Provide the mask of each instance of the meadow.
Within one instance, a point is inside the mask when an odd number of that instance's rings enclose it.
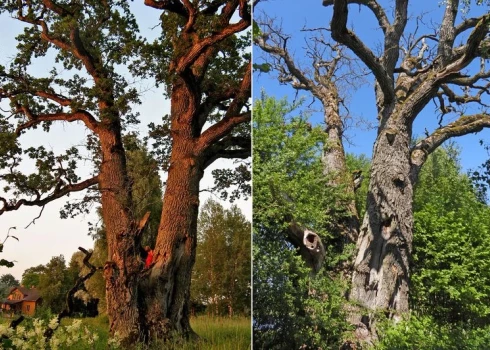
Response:
[[[153,350],[165,348],[171,350],[175,349],[190,350],[245,350],[251,348],[251,318],[239,317],[230,318],[226,317],[217,317],[199,316],[191,318],[191,324],[194,330],[201,338],[197,341],[175,341],[170,344],[165,344],[157,342],[150,347],[139,344],[135,344],[134,350]],[[77,342],[68,348],[61,346],[57,349],[90,350],[106,350],[109,337],[107,316],[100,316],[93,318],[87,318],[81,319],[82,323],[80,333],[84,333],[86,328],[92,334],[97,334],[94,340],[90,345],[86,342]],[[76,319],[62,319],[61,326],[70,326]],[[27,327],[31,324],[31,320],[25,320],[23,326]],[[10,319],[1,319],[3,324],[10,322]]]

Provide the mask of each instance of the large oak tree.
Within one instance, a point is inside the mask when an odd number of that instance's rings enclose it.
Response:
[[[139,37],[137,23],[129,8],[128,1],[9,0],[0,4],[0,11],[26,24],[24,31],[18,38],[18,52],[9,67],[0,67],[0,98],[10,101],[10,111],[2,114],[0,121],[0,179],[8,184],[0,199],[0,214],[27,206],[43,206],[70,193],[96,187],[100,194],[101,212],[107,236],[108,260],[104,267],[111,334],[118,333],[126,343],[155,337],[166,338],[173,331],[185,335],[193,334],[189,322],[189,299],[191,270],[195,259],[197,219],[199,203],[199,184],[206,168],[219,158],[247,158],[250,154],[249,123],[251,116],[248,106],[251,85],[250,58],[246,51],[247,39],[238,35],[251,25],[251,4],[245,0],[209,1],[160,1],[146,0],[144,4],[161,12],[161,36],[151,44]],[[156,241],[154,265],[148,270],[144,270],[140,252],[141,238],[148,217],[137,217],[133,209],[132,186],[128,176],[126,152],[122,142],[122,136],[127,125],[137,120],[137,115],[132,112],[132,105],[138,101],[139,93],[129,85],[124,65],[134,74],[154,77],[157,84],[162,84],[171,103],[171,110],[160,125],[154,123],[154,133],[158,138],[162,167],[168,173],[158,234]],[[69,149],[66,154],[56,155],[42,147],[22,150],[21,139],[28,136],[31,129],[41,126],[49,132],[51,124],[60,122],[77,122],[90,131],[90,148],[98,150],[100,157],[94,176],[83,180],[76,173],[77,160],[81,157],[76,148]],[[41,78],[30,73],[29,67],[41,55],[53,60],[54,69]],[[19,167],[25,155],[36,160],[37,173],[25,174]]]
[[[489,71],[486,64],[490,15],[486,14],[479,17],[458,18],[461,2],[457,0],[446,1],[442,17],[433,34],[420,35],[407,29],[409,0],[396,0],[393,18],[389,18],[386,10],[376,1],[325,0],[323,6],[333,6],[333,15],[331,23],[332,38],[350,49],[370,70],[374,76],[378,125],[377,137],[374,145],[366,213],[360,231],[357,256],[355,260],[350,298],[370,311],[358,313],[359,335],[369,335],[370,319],[374,310],[384,310],[396,318],[401,314],[408,311],[408,299],[413,223],[413,189],[416,184],[420,170],[429,155],[447,139],[479,131],[483,128],[490,126],[490,117],[486,112],[484,97],[487,93]],[[347,26],[349,4],[359,4],[369,10],[375,17],[383,33],[383,48],[378,55],[352,31]],[[420,113],[432,100],[438,104],[441,115],[438,129],[412,145],[413,123]],[[468,115],[463,107],[471,103],[481,104],[480,112]],[[446,122],[445,115],[451,113],[453,122]],[[480,63],[477,70],[471,64],[475,61]]]
[[[480,131],[489,126],[488,101],[490,71],[486,65],[488,57],[490,14],[471,16],[471,11],[463,17],[460,9],[470,10],[470,1],[446,0],[440,10],[441,18],[432,19],[432,28],[421,30],[424,15],[410,17],[408,0],[396,0],[391,8],[376,0],[323,0],[323,6],[332,7],[332,17],[329,29],[334,43],[324,40],[324,50],[341,45],[356,56],[370,72],[375,81],[375,103],[377,110],[377,135],[373,150],[373,157],[364,219],[358,227],[357,252],[352,271],[352,286],[349,297],[358,307],[353,310],[351,320],[357,327],[357,337],[369,340],[373,332],[373,317],[378,310],[396,319],[408,310],[408,300],[413,224],[413,192],[421,168],[429,155],[448,139]],[[326,87],[332,96],[337,95],[333,70],[326,69],[334,60],[320,60],[310,53],[320,42],[307,41],[307,56],[312,58],[313,68],[302,69],[288,52],[287,37],[274,29],[263,25],[264,34],[254,41],[271,56],[270,65],[279,71],[279,78],[296,89],[310,91],[323,105],[329,139],[339,109],[332,109],[340,100],[332,100],[333,104],[324,104],[325,98],[317,92]],[[348,24],[353,20],[349,10],[352,5],[361,11],[357,18],[373,15],[380,29],[381,44],[377,45],[376,40],[363,41]],[[432,101],[438,106],[434,118],[438,118],[438,126],[416,142],[412,144],[413,124],[420,113]]]

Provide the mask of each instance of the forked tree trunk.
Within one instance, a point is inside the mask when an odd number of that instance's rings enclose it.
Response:
[[[175,331],[185,336],[192,334],[189,322],[189,307],[188,303],[190,292],[191,272],[195,259],[195,252],[197,233],[197,221],[199,201],[199,182],[202,176],[202,171],[199,164],[190,153],[182,154],[177,150],[172,154],[177,154],[169,172],[161,221],[154,254],[155,264],[151,270],[147,287],[143,291],[144,304],[146,309],[145,323],[147,327],[149,338],[167,338],[170,331]]]
[[[107,231],[108,257],[104,272],[106,280],[107,302],[111,333],[121,336],[124,345],[129,347],[137,341],[148,342],[155,339],[168,340],[175,332],[182,336],[194,335],[191,329],[189,320],[190,314],[189,303],[191,272],[195,259],[199,197],[199,184],[204,172],[202,156],[196,150],[193,125],[182,121],[190,119],[181,117],[196,111],[192,107],[193,98],[188,90],[174,91],[172,103],[172,125],[173,135],[172,150],[164,200],[164,204],[154,252],[153,266],[148,270],[144,270],[144,262],[140,255],[141,233],[132,216],[131,205],[131,187],[127,177],[121,174],[127,174],[124,151],[117,129],[119,125],[112,126],[100,134],[102,153],[100,184],[104,223]]]
[[[400,122],[401,118],[397,118],[393,115],[380,130],[374,147],[370,182],[367,203],[367,209],[361,229],[357,246],[358,252],[354,267],[350,299],[360,304],[363,309],[355,311],[352,321],[358,326],[357,334],[360,339],[371,337],[375,332],[370,328],[373,326],[372,315],[376,310],[382,310],[395,318],[400,314],[408,311],[409,263],[412,246],[412,237],[413,215],[412,211],[413,191],[410,175],[409,149],[411,136],[408,127]]]

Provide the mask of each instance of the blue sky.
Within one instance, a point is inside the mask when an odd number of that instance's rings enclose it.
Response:
[[[274,19],[274,24],[282,24],[283,31],[291,36],[288,42],[289,47],[297,62],[302,62],[307,68],[308,60],[304,53],[305,38],[300,29],[309,28],[329,27],[332,14],[332,8],[322,6],[322,0],[299,1],[295,0],[268,0],[258,5],[254,16],[258,17],[263,13]],[[365,43],[376,53],[376,48],[382,48],[382,32],[375,18],[370,11],[357,5],[350,5],[348,24]],[[374,95],[373,79],[370,75],[367,82],[354,91],[350,89],[346,91],[350,98],[349,108],[352,116],[356,119],[362,118],[376,125],[376,111]],[[455,139],[461,150],[461,164],[464,170],[474,169],[488,158],[486,151],[478,144],[481,139],[490,141],[490,130],[486,129],[477,134],[466,135]],[[274,75],[254,72],[253,98],[259,97],[263,89],[269,96],[280,98],[287,96],[290,102],[294,100],[296,93],[291,87],[279,84]],[[347,152],[358,154],[365,154],[370,157],[376,135],[376,129],[360,128],[352,127],[346,133],[350,142],[344,142]],[[424,11],[423,23],[439,22],[444,8],[440,6],[438,1],[422,1],[416,0],[409,3],[409,15],[412,19],[407,26],[407,30],[413,30],[416,16]],[[426,128],[431,133],[437,126],[437,114],[435,105],[431,102],[421,113],[414,124],[414,137],[423,136]],[[467,17],[478,16],[489,10],[488,6],[473,6]],[[311,117],[312,123],[322,122],[323,116],[319,106]],[[260,58],[263,54],[259,48],[255,47],[253,53],[255,62],[260,63]],[[300,91],[298,95],[306,98],[305,107],[312,101],[312,97],[305,91]],[[428,33],[431,29],[420,23],[419,33]],[[386,10],[394,1],[378,1]],[[391,11],[387,9],[387,14],[391,19]]]
[[[10,273],[20,280],[23,272],[26,268],[48,263],[52,256],[63,254],[68,264],[73,253],[81,246],[88,249],[93,246],[93,240],[88,234],[88,222],[96,223],[98,219],[93,210],[91,214],[63,220],[59,218],[59,210],[65,202],[64,198],[47,205],[42,215],[35,224],[25,228],[41,212],[39,207],[24,207],[17,211],[4,213],[0,218],[0,243],[4,239],[10,227],[17,227],[9,232],[20,240],[9,239],[6,243],[1,258],[16,262],[13,268],[0,267],[0,275]],[[43,145],[57,153],[73,145],[82,145],[89,132],[81,123],[54,123],[51,133],[46,133],[41,130],[28,131],[21,138],[22,146],[36,146]],[[151,122],[158,123],[164,115],[170,112],[170,101],[164,98],[162,88],[152,87],[152,81],[141,81],[137,87],[144,92],[141,97],[142,104],[133,107],[140,112],[141,122],[137,128],[144,137],[148,129],[147,125]],[[0,26],[2,34],[0,38],[0,64],[7,67],[15,52],[15,36],[22,31],[23,24],[5,15],[0,15]],[[129,2],[139,24],[141,34],[150,41],[160,34],[159,24],[160,11],[144,6],[143,1]],[[36,59],[28,73],[38,76],[44,76],[52,67],[52,61],[46,58]],[[208,168],[201,183],[201,190],[212,186],[211,170],[230,165],[233,161],[221,159]],[[233,203],[238,205],[248,220],[251,220],[251,201],[239,200]],[[208,192],[202,192],[200,198],[201,206],[208,197],[216,200],[226,207],[231,205]],[[79,174],[83,179],[90,174],[91,163],[87,162],[81,166]],[[32,171],[32,164],[25,164],[23,168]],[[0,184],[0,196],[3,196],[1,182]],[[0,106],[7,108],[4,101]],[[161,173],[163,180],[166,174]],[[73,194],[70,199],[77,198]]]

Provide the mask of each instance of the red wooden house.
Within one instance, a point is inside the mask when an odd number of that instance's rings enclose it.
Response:
[[[34,315],[36,308],[41,302],[41,298],[38,291],[35,287],[27,288],[21,286],[17,287],[12,287],[7,298],[1,301],[0,305],[3,312],[10,313],[21,313],[27,315]]]

